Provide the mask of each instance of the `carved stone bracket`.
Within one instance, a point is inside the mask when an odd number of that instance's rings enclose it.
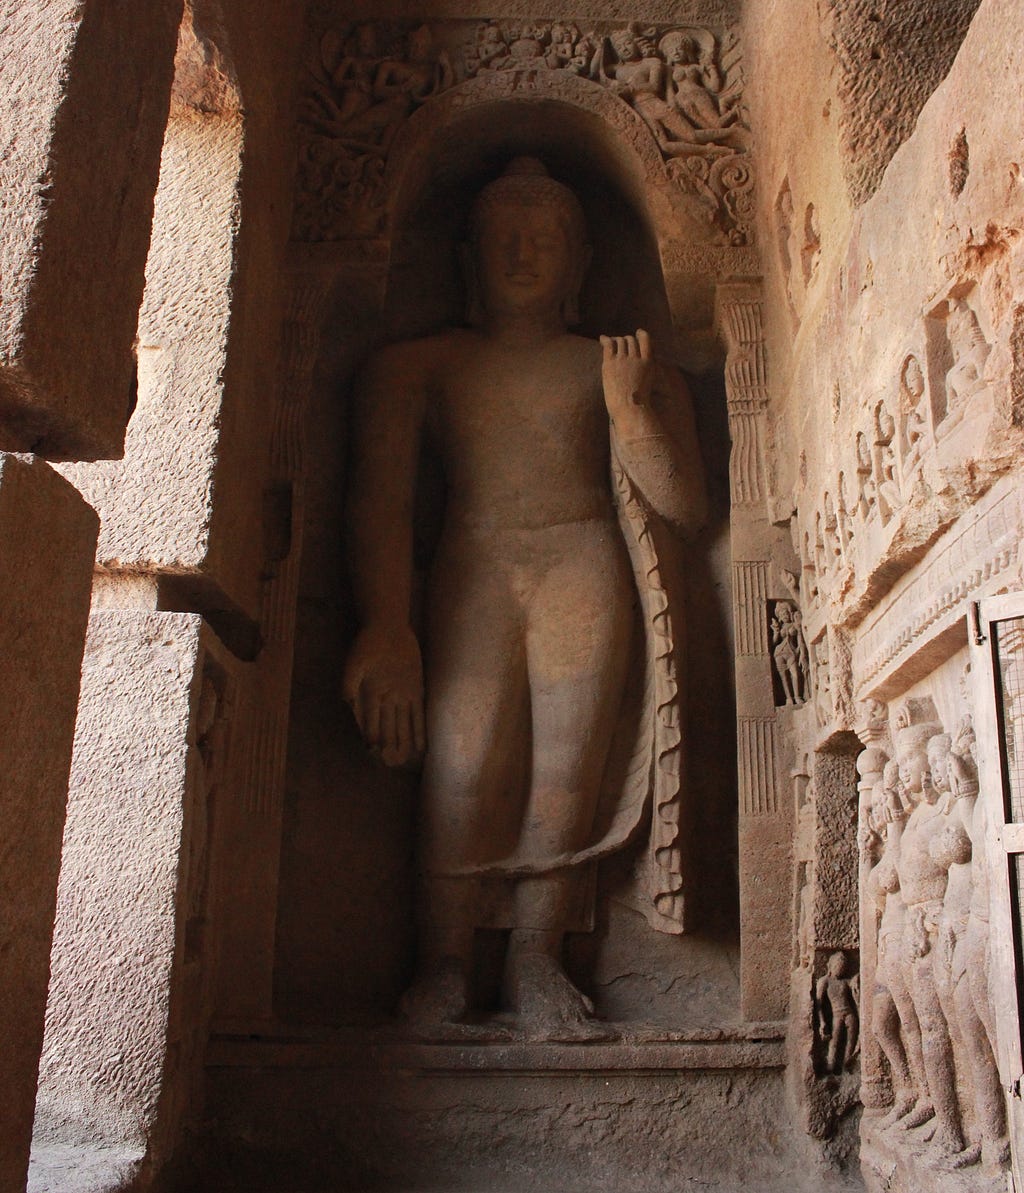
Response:
[[[753,194],[749,131],[744,103],[742,54],[734,31],[688,26],[599,25],[582,31],[574,22],[452,21],[419,25],[395,22],[342,23],[328,17],[321,22],[306,74],[298,122],[298,177],[293,226],[294,239],[315,242],[366,238],[386,234],[389,216],[389,163],[398,138],[413,115],[452,90],[479,99],[522,98],[558,90],[565,101],[578,105],[587,91],[605,95],[611,110],[629,111],[658,161],[662,181],[689,205],[711,242],[744,246],[752,241]]]

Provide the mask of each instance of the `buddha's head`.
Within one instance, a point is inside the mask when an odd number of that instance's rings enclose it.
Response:
[[[467,321],[478,326],[486,314],[492,316],[554,313],[568,326],[579,322],[578,297],[590,255],[582,209],[573,191],[548,175],[545,165],[533,157],[514,158],[501,176],[483,188],[472,209],[468,250],[465,256],[468,291]]]

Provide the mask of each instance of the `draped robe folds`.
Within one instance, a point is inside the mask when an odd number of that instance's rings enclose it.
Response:
[[[516,854],[459,869],[449,876],[512,879],[570,868],[579,868],[624,848],[646,829],[648,838],[638,874],[641,885],[639,908],[654,929],[680,935],[685,929],[685,871],[682,829],[684,786],[684,744],[681,701],[682,644],[673,622],[672,595],[660,555],[667,529],[627,470],[613,430],[611,438],[611,479],[619,524],[629,555],[638,595],[640,625],[634,627],[634,641],[643,647],[634,651],[616,731],[611,742],[589,844],[577,852],[542,858],[524,858]]]

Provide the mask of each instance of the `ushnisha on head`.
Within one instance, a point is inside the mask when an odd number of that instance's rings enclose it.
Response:
[[[526,209],[541,209],[551,213],[565,237],[569,255],[561,307],[566,326],[579,322],[578,297],[590,255],[585,218],[581,205],[572,190],[552,177],[539,159],[522,155],[513,159],[498,178],[484,186],[475,200],[471,213],[467,251],[464,256],[468,287],[467,320],[471,325],[480,325],[484,314],[478,269],[481,244],[484,237],[492,234],[500,213]]]

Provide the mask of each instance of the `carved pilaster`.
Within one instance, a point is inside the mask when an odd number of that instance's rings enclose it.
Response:
[[[738,722],[738,757],[740,808],[742,816],[757,817],[778,815],[779,806],[775,756],[775,717],[739,717]]]
[[[872,823],[872,802],[875,789],[882,778],[885,765],[891,754],[887,707],[879,701],[867,701],[863,707],[864,719],[857,729],[857,735],[865,747],[857,759],[859,804],[858,821],[859,864],[858,869],[861,991],[861,1021],[866,1027],[861,1036],[861,1101],[866,1108],[883,1108],[891,1103],[891,1086],[880,1045],[870,1028],[873,1021],[873,998],[877,960],[879,916],[875,902],[868,897],[867,882],[872,868],[877,861],[876,851],[880,844]]]
[[[253,736],[245,787],[248,810],[255,815],[278,812],[283,790],[291,679],[291,657],[300,568],[305,444],[305,415],[319,349],[321,321],[327,286],[323,276],[302,276],[293,283],[282,332],[280,385],[271,450],[270,502],[275,508],[273,515],[287,523],[274,537],[280,543],[279,557],[267,560],[269,579],[262,592],[260,624],[268,683],[268,696],[258,714],[258,726]]]
[[[767,520],[767,487],[763,476],[767,381],[760,284],[754,280],[723,284],[716,299],[716,325],[727,350],[725,377],[732,450],[730,465],[733,597],[733,618],[736,636],[735,656],[740,840],[741,1000],[744,1017],[754,1020],[782,1017],[788,996],[789,914],[785,896],[790,880],[792,841],[792,811],[779,796],[778,724],[773,687],[771,647],[769,641],[769,569],[771,565],[772,529]]]
[[[760,505],[766,500],[767,490],[764,478],[765,440],[765,421],[767,405],[767,376],[761,299],[759,287],[746,283],[723,286],[719,294],[717,316],[720,329],[728,347],[725,375],[729,425],[732,444],[730,463],[730,489],[733,508]]]
[[[767,630],[768,586],[768,563],[764,561],[744,561],[733,562],[733,607],[737,654],[743,656],[766,656],[769,649]]]

